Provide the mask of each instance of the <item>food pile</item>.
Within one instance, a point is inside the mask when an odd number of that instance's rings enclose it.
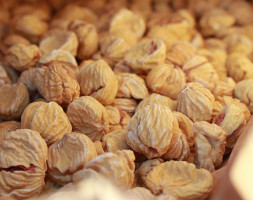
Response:
[[[19,199],[25,199],[43,194],[49,187],[58,189],[75,184],[88,177],[98,178],[103,177],[107,178],[115,185],[141,199],[182,199],[187,200],[206,199],[213,188],[212,172],[222,167],[224,156],[228,157],[251,116],[253,108],[253,7],[248,1],[236,0],[213,1],[185,0],[121,0],[63,1],[9,0],[0,2],[0,180],[0,196],[7,196]]]

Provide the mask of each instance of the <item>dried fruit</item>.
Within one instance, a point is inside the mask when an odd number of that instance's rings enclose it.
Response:
[[[119,73],[115,75],[118,81],[118,91],[116,97],[132,98],[139,99],[143,99],[148,96],[148,91],[144,80],[135,74],[127,73]]]
[[[18,129],[18,130],[5,133],[1,135],[0,140],[0,194],[4,196],[10,196],[19,199],[28,198],[36,194],[40,193],[44,185],[45,172],[47,168],[46,163],[48,156],[48,152],[46,143],[36,131],[25,129]]]
[[[104,136],[102,140],[104,144],[105,148],[108,152],[116,152],[118,150],[126,150],[130,149],[128,145],[127,144],[125,137],[126,133],[125,130],[115,130],[117,131],[113,131],[105,135]]]
[[[225,149],[227,133],[219,126],[215,124],[211,124],[207,122],[203,121],[199,122],[195,122],[193,126],[195,149],[195,164],[196,164],[198,168],[203,168],[208,170],[211,172],[215,170],[215,168],[220,166],[223,160],[223,156],[225,152]]]
[[[36,69],[35,76],[36,81],[35,84],[37,88],[40,93],[46,100],[50,101],[54,101],[61,105],[66,106],[79,96],[80,91],[80,87],[75,77],[74,76],[65,65],[60,64],[62,63],[53,62],[48,65],[49,66],[44,66]]]
[[[244,128],[244,126],[246,123],[245,117],[243,111],[238,106],[234,104],[229,104],[231,105],[226,105],[220,113],[214,118],[213,122],[218,125],[222,127],[226,132],[227,134],[227,140],[226,147],[230,150],[233,148],[237,140],[241,134]]]
[[[195,82],[194,82],[186,84],[185,89],[179,94],[178,98],[177,111],[178,111],[184,114],[190,118],[193,122],[200,121],[210,121],[212,117],[213,108],[213,104],[215,100],[215,99],[211,92],[206,88],[200,84]]]
[[[137,104],[136,100],[132,99],[124,98],[115,98],[115,99],[111,105],[111,106],[116,107],[124,111],[130,116],[132,116],[134,113],[137,106]]]
[[[130,120],[127,129],[126,139],[129,146],[135,151],[139,153],[144,154],[147,158],[152,159],[150,158],[160,157],[165,154],[169,149],[170,145],[174,132],[177,134],[177,130],[179,129],[177,120],[172,114],[169,107],[161,105],[155,104],[151,106],[151,105],[145,107],[137,112]]]
[[[40,58],[41,54],[41,52],[39,48],[35,45],[29,45],[19,44],[15,44],[17,45],[12,45],[7,51],[5,56],[5,60],[15,69],[18,71],[23,71],[30,68],[34,67]]]
[[[39,132],[42,138],[45,140],[48,145],[50,145],[57,141],[61,139],[66,132],[71,132],[72,128],[70,122],[68,118],[61,107],[58,104],[54,102],[47,103],[45,102],[40,101],[38,102],[34,102],[28,105],[24,111],[21,117],[21,126],[22,128],[26,128]]]
[[[66,184],[72,181],[72,176],[75,172],[84,167],[84,165],[97,156],[97,152],[93,143],[88,137],[82,134],[73,132],[71,133],[66,133],[62,139],[56,142],[49,147],[48,154],[49,155],[48,160],[48,174],[49,178],[59,184]]]
[[[0,118],[6,120],[16,119],[20,117],[23,111],[30,101],[29,99],[29,95],[28,91],[26,87],[23,83],[17,83],[19,84],[15,84],[11,85],[7,84],[0,85],[0,103],[1,101],[0,108]]]
[[[118,88],[118,85],[117,80],[115,75],[108,64],[103,60],[98,60],[81,69],[77,76],[77,79],[80,85],[81,91],[81,95],[88,95],[93,97],[98,100],[98,101],[104,105],[108,105],[112,103],[114,100],[116,96]]]
[[[78,20],[74,20],[73,22],[72,20],[68,26],[68,28],[69,30],[74,32],[77,36],[78,40],[78,48],[77,57],[82,60],[85,59],[89,58],[97,51],[98,45],[98,35],[95,26],[84,21]]]
[[[96,148],[97,155],[102,155],[104,152],[104,150],[101,142],[99,141],[95,141],[94,144],[95,150]]]
[[[14,131],[21,128],[21,126],[20,122],[14,121],[6,121],[8,122],[4,122],[0,123],[0,135],[4,134],[11,131]]]
[[[23,71],[19,77],[18,82],[19,83],[23,83],[27,88],[30,94],[36,91],[35,80],[37,80],[33,77],[35,77],[36,68],[30,68],[27,70]]]
[[[11,80],[8,75],[5,69],[0,65],[0,86],[1,84],[10,83],[11,81]]]
[[[78,45],[78,41],[77,37],[74,32],[63,30],[53,30],[48,32],[43,37],[40,42],[39,45],[40,50],[44,53],[49,53],[54,50],[64,50],[68,51],[74,56],[76,56],[77,52]]]
[[[210,172],[204,169],[196,169],[195,165],[184,161],[170,161],[161,164],[155,167],[148,173],[146,181],[147,186],[154,194],[158,194],[162,192],[167,193],[179,199],[191,200],[196,199],[206,199],[208,195],[211,191],[213,186],[213,181],[212,176]]]
[[[165,45],[161,40],[157,39],[149,39],[140,42],[133,46],[125,56],[124,59],[125,63],[131,67],[135,72],[140,73],[147,73],[156,66],[163,63],[165,61],[166,53],[166,49]]]
[[[139,112],[138,111],[146,106],[156,104],[167,106],[173,111],[175,111],[177,106],[177,102],[173,100],[168,97],[164,96],[154,93],[153,93],[147,97],[140,102],[137,107],[135,111],[135,112]]]
[[[134,173],[135,165],[134,163],[135,157],[132,151],[128,150],[123,150],[121,151],[117,151],[114,153],[111,152],[105,153],[97,157],[86,164],[85,167],[87,169],[92,169],[99,173],[100,174],[111,180],[117,185],[124,188],[130,188],[132,185],[134,181]]]
[[[108,115],[105,109],[102,104],[92,97],[88,96],[84,96],[78,98],[71,103],[68,107],[67,111],[67,115],[73,127],[73,130],[80,133],[87,135],[92,141],[101,140],[104,134],[108,133],[109,129],[109,120]]]
[[[146,81],[147,85],[153,92],[167,96],[175,100],[178,96],[180,92],[184,89],[186,82],[185,74],[183,72],[179,67],[174,66],[171,64],[163,64],[157,66],[150,71],[147,76]]]
[[[143,187],[136,187],[130,190],[128,190],[128,193],[134,198],[140,200],[156,200],[156,197],[147,189]]]
[[[232,96],[233,94],[234,89],[236,85],[235,81],[232,78],[228,77],[226,78],[224,78],[218,81],[217,82],[215,87],[213,91],[213,95],[216,97],[221,96]]]

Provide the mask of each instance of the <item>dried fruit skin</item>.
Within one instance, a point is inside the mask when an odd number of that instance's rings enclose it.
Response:
[[[104,105],[108,105],[112,103],[114,100],[116,96],[118,88],[118,85],[117,80],[115,75],[108,64],[103,60],[99,60],[95,62],[90,64],[86,67],[81,69],[77,77],[81,90],[81,95],[88,95],[93,97],[98,100],[98,101]]]
[[[118,81],[118,91],[116,97],[131,98],[139,99],[143,99],[148,96],[148,91],[144,80],[135,74],[127,73],[119,73],[115,75]]]
[[[121,151],[116,151],[115,153],[109,152],[110,153],[105,153],[97,157],[86,164],[85,167],[87,169],[92,169],[111,180],[117,185],[123,188],[130,188],[132,185],[134,181],[134,172],[135,166],[134,162],[135,158],[133,152],[129,150],[123,150]]]
[[[158,65],[163,63],[165,61],[166,53],[166,49],[165,45],[161,40],[157,39],[148,39],[148,40],[140,42],[133,46],[125,56],[124,59],[125,63],[131,67],[135,72],[140,73],[147,73],[153,68]]]
[[[18,44],[11,46],[7,51],[5,57],[6,61],[15,69],[18,71],[23,71],[30,68],[34,67],[38,61],[41,55],[41,51],[40,50],[36,45],[31,45]]]
[[[136,199],[141,200],[155,200],[156,198],[149,190],[143,187],[135,187],[135,188],[128,190],[129,194],[136,198]]]
[[[0,118],[6,120],[16,119],[19,118],[25,108],[29,103],[30,102],[29,98],[29,94],[27,89],[25,85],[23,83],[19,83],[17,84],[10,85],[8,84],[0,85],[0,103],[1,101],[0,108]]]
[[[210,121],[212,116],[213,108],[213,104],[215,100],[214,97],[210,91],[206,88],[200,84],[195,82],[193,82],[187,84],[184,90],[179,94],[178,99],[177,111],[178,111],[184,114],[190,118],[193,122],[200,121]]]
[[[222,96],[232,96],[233,94],[234,89],[236,85],[235,81],[231,78],[230,77],[222,79],[217,82],[215,87],[213,91],[213,93],[215,97]]]
[[[4,133],[0,138],[0,170],[0,194],[20,199],[28,198],[36,194],[40,193],[44,185],[45,172],[47,168],[46,163],[48,156],[48,152],[46,143],[36,131],[25,129],[17,129],[19,130]]]
[[[171,161],[160,164],[151,170],[148,174],[146,181],[147,186],[154,194],[158,194],[162,192],[168,193],[178,199],[192,200],[197,199],[206,199],[206,198],[212,189],[213,183],[212,176],[210,172],[204,169],[196,169],[195,165],[184,161]]]
[[[21,126],[20,122],[14,121],[6,121],[8,122],[4,122],[0,123],[0,135],[3,134],[8,133],[6,132],[14,131],[21,128]]]
[[[38,102],[34,102],[28,105],[24,111],[21,117],[21,126],[22,128],[26,128],[39,132],[42,138],[45,140],[48,145],[50,145],[57,141],[61,139],[66,132],[70,132],[72,131],[72,127],[68,118],[61,107],[56,103],[54,102],[47,103],[40,101]]]
[[[5,69],[0,65],[0,85],[6,83],[10,83],[11,81],[11,80],[8,75]]]
[[[34,78],[35,76],[36,68],[30,68],[30,69],[23,71],[19,77],[18,82],[19,83],[23,83],[27,88],[29,92],[30,93],[35,92],[37,88],[36,89],[35,82],[35,78]]]
[[[40,93],[45,99],[49,101],[53,101],[63,106],[66,106],[79,96],[80,92],[80,87],[76,79],[72,73],[70,72],[68,68],[61,64],[56,62],[52,62],[54,63],[49,64],[49,66],[45,66],[41,68],[37,68],[35,73],[35,77],[36,81],[35,83],[37,88]]]
[[[154,105],[145,107],[137,112],[130,120],[127,129],[126,139],[128,144],[133,150],[137,152],[145,155],[149,159],[157,157],[161,157],[163,155],[168,151],[169,147],[174,131],[178,129],[178,124],[176,118],[172,114],[172,113],[168,107],[163,105],[154,104]]]
[[[203,168],[208,170],[211,172],[215,170],[215,168],[220,166],[223,160],[223,156],[225,152],[225,149],[227,133],[219,126],[215,124],[209,124],[208,122],[202,121],[200,122],[195,122],[193,126],[193,130],[195,138],[194,137],[195,145],[195,152],[196,156],[195,158],[195,162],[198,168]]]
[[[250,78],[249,80],[245,80],[241,81],[235,86],[235,90],[234,93],[235,97],[239,99],[239,100],[247,105],[251,112],[253,112],[253,95],[252,90],[253,82]]]
[[[51,179],[59,184],[65,184],[71,182],[73,174],[81,168],[83,168],[85,164],[96,157],[97,153],[94,145],[92,141],[86,136],[82,134],[73,132],[71,133],[66,133],[61,140],[56,142],[49,147],[48,154],[49,154],[48,161],[48,175]]]
[[[96,148],[97,155],[102,155],[104,152],[104,150],[101,142],[99,141],[95,141],[94,144],[95,150]]]
[[[82,96],[73,101],[68,107],[67,111],[67,115],[73,127],[73,130],[80,133],[87,135],[92,141],[100,141],[102,138],[104,134],[108,133],[109,129],[109,120],[108,115],[105,109],[102,104],[92,97],[88,96]]]
[[[153,92],[166,96],[175,100],[178,96],[182,89],[185,87],[186,81],[185,75],[181,69],[170,64],[161,64],[163,65],[159,65],[151,70],[148,74],[146,80],[147,85]]]
[[[117,131],[113,131],[105,135],[102,140],[107,151],[110,152],[116,152],[118,150],[130,150],[130,149],[127,143],[125,138],[126,132],[124,130],[121,130]]]
[[[137,107],[135,111],[136,112],[137,112],[141,109],[148,105],[156,104],[168,106],[172,111],[175,111],[177,106],[177,102],[175,101],[174,101],[168,97],[160,95],[160,94],[153,93],[147,97],[140,102]]]

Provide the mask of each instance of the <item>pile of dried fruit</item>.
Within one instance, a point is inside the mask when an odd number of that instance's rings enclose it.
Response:
[[[87,177],[106,177],[116,185],[127,190],[139,199],[178,199],[191,200],[207,198],[213,187],[212,172],[221,167],[224,156],[230,153],[243,130],[253,111],[253,6],[246,1],[238,0],[213,1],[185,0],[106,0],[78,1],[50,0],[46,1],[28,0],[9,0],[0,2],[0,168],[0,196],[9,196],[20,199],[37,196],[46,188],[63,186],[70,183],[74,184]]]

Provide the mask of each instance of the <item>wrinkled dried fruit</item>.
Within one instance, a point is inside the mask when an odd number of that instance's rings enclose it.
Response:
[[[199,122],[195,122],[193,126],[195,148],[195,163],[198,168],[203,168],[208,170],[211,172],[215,170],[215,168],[220,166],[223,160],[223,156],[225,152],[225,149],[227,133],[219,126],[215,124],[211,124],[207,122],[203,121]]]
[[[160,94],[153,93],[147,97],[140,102],[137,107],[135,111],[135,112],[139,112],[138,111],[146,106],[156,104],[167,106],[173,111],[175,111],[177,106],[177,102],[175,101],[174,101],[168,97],[160,95]]]
[[[144,80],[135,74],[125,73],[119,73],[115,75],[118,81],[118,91],[116,97],[131,98],[139,99],[143,99],[148,96],[148,91]]]
[[[0,86],[1,84],[10,83],[11,81],[11,80],[8,75],[5,69],[0,65]]]
[[[147,85],[153,92],[167,96],[175,100],[178,96],[179,94],[185,86],[186,83],[185,76],[184,72],[178,67],[174,66],[171,64],[163,64],[157,66],[150,71],[147,76],[146,81]]]
[[[30,69],[23,71],[19,77],[18,82],[19,83],[23,83],[27,88],[29,92],[30,93],[35,92],[37,88],[36,89],[35,82],[35,78],[34,78],[35,76],[36,68],[30,68]]]
[[[54,62],[46,66],[44,66],[36,69],[35,76],[36,81],[35,84],[38,90],[43,97],[47,100],[56,102],[61,105],[66,106],[79,96],[80,91],[80,87],[76,79],[69,69],[60,63]]]
[[[224,78],[218,81],[217,82],[215,87],[213,91],[214,96],[217,98],[219,96],[232,96],[233,94],[234,89],[236,85],[235,81],[232,78],[228,77],[226,78]]]
[[[30,101],[29,99],[29,95],[28,91],[26,87],[23,83],[17,83],[19,84],[15,84],[11,85],[7,84],[0,85],[0,119],[8,120],[15,119],[19,118],[21,115],[26,106],[28,105]]]
[[[124,188],[130,188],[132,185],[134,181],[134,175],[135,165],[134,163],[135,157],[133,152],[129,150],[124,150],[120,151],[117,151],[114,153],[111,152],[105,153],[97,157],[86,164],[85,167],[87,169],[92,169],[99,173],[100,174],[111,180],[117,185]]]
[[[24,111],[21,117],[21,126],[22,128],[26,128],[39,132],[42,138],[45,140],[48,145],[50,145],[57,141],[61,139],[66,132],[71,132],[72,128],[70,122],[68,118],[61,107],[58,104],[54,102],[47,103],[45,102],[40,101],[38,102],[34,102],[28,105]]]
[[[125,134],[126,136],[126,132],[123,130],[116,130],[118,131],[113,131],[105,135],[104,136],[102,140],[104,144],[105,148],[108,152],[116,152],[118,150],[126,150],[130,149],[126,141]]]
[[[134,199],[143,200],[156,200],[156,197],[147,189],[143,187],[135,187],[135,188],[128,190],[129,195],[131,195]]]
[[[84,167],[84,165],[97,156],[97,152],[93,143],[88,137],[82,134],[73,132],[71,133],[66,133],[62,139],[56,142],[49,147],[48,154],[49,155],[48,160],[48,174],[49,178],[59,184],[66,184],[72,181],[72,176],[75,172]]]
[[[146,181],[147,186],[154,194],[158,194],[162,192],[168,193],[178,199],[192,200],[199,199],[205,199],[211,191],[213,186],[213,180],[212,176],[210,172],[204,169],[196,169],[195,165],[184,161],[170,161],[161,164],[155,167],[148,173]]]
[[[166,47],[164,43],[161,40],[157,39],[149,39],[145,41],[145,40],[138,43],[131,48],[124,58],[125,63],[131,67],[135,72],[140,73],[147,73],[156,66],[163,63],[165,61],[166,53]]]
[[[97,155],[102,155],[104,152],[104,150],[101,142],[99,141],[95,141],[94,144],[95,150],[96,148]]]
[[[108,64],[103,60],[99,60],[90,64],[86,67],[82,68],[78,74],[77,79],[80,85],[81,91],[81,95],[88,95],[93,97],[98,100],[98,101],[104,105],[108,105],[112,103],[114,100],[116,96],[118,88],[118,85],[117,80],[115,75]]]
[[[8,122],[4,122],[0,123],[0,135],[4,134],[11,131],[14,131],[21,128],[21,126],[20,122],[14,121],[6,121]]]
[[[177,111],[178,111],[184,114],[189,117],[192,121],[196,122],[197,121],[210,121],[212,116],[213,108],[213,104],[215,100],[215,99],[211,92],[206,88],[200,84],[195,82],[193,82],[187,84],[184,90],[179,94],[178,98]]]
[[[36,131],[25,129],[17,129],[19,130],[4,133],[0,138],[0,195],[6,196],[10,196],[19,199],[28,198],[36,194],[40,193],[44,185],[45,172],[47,168],[46,163],[48,156],[48,151],[46,143]]]
[[[109,129],[109,120],[108,115],[105,109],[102,104],[92,97],[88,96],[84,96],[78,98],[71,103],[68,107],[67,111],[67,115],[73,127],[73,130],[80,133],[87,135],[92,141],[101,140],[104,134],[108,133]]]
[[[30,68],[34,67],[40,58],[41,54],[41,52],[39,48],[35,45],[27,45],[21,44],[17,44],[12,46],[7,50],[5,58],[8,63],[15,69],[18,71],[23,71]]]
[[[115,98],[115,99],[111,105],[111,106],[116,107],[124,111],[129,115],[132,116],[134,113],[137,106],[137,104],[136,100],[132,99],[124,98]]]

